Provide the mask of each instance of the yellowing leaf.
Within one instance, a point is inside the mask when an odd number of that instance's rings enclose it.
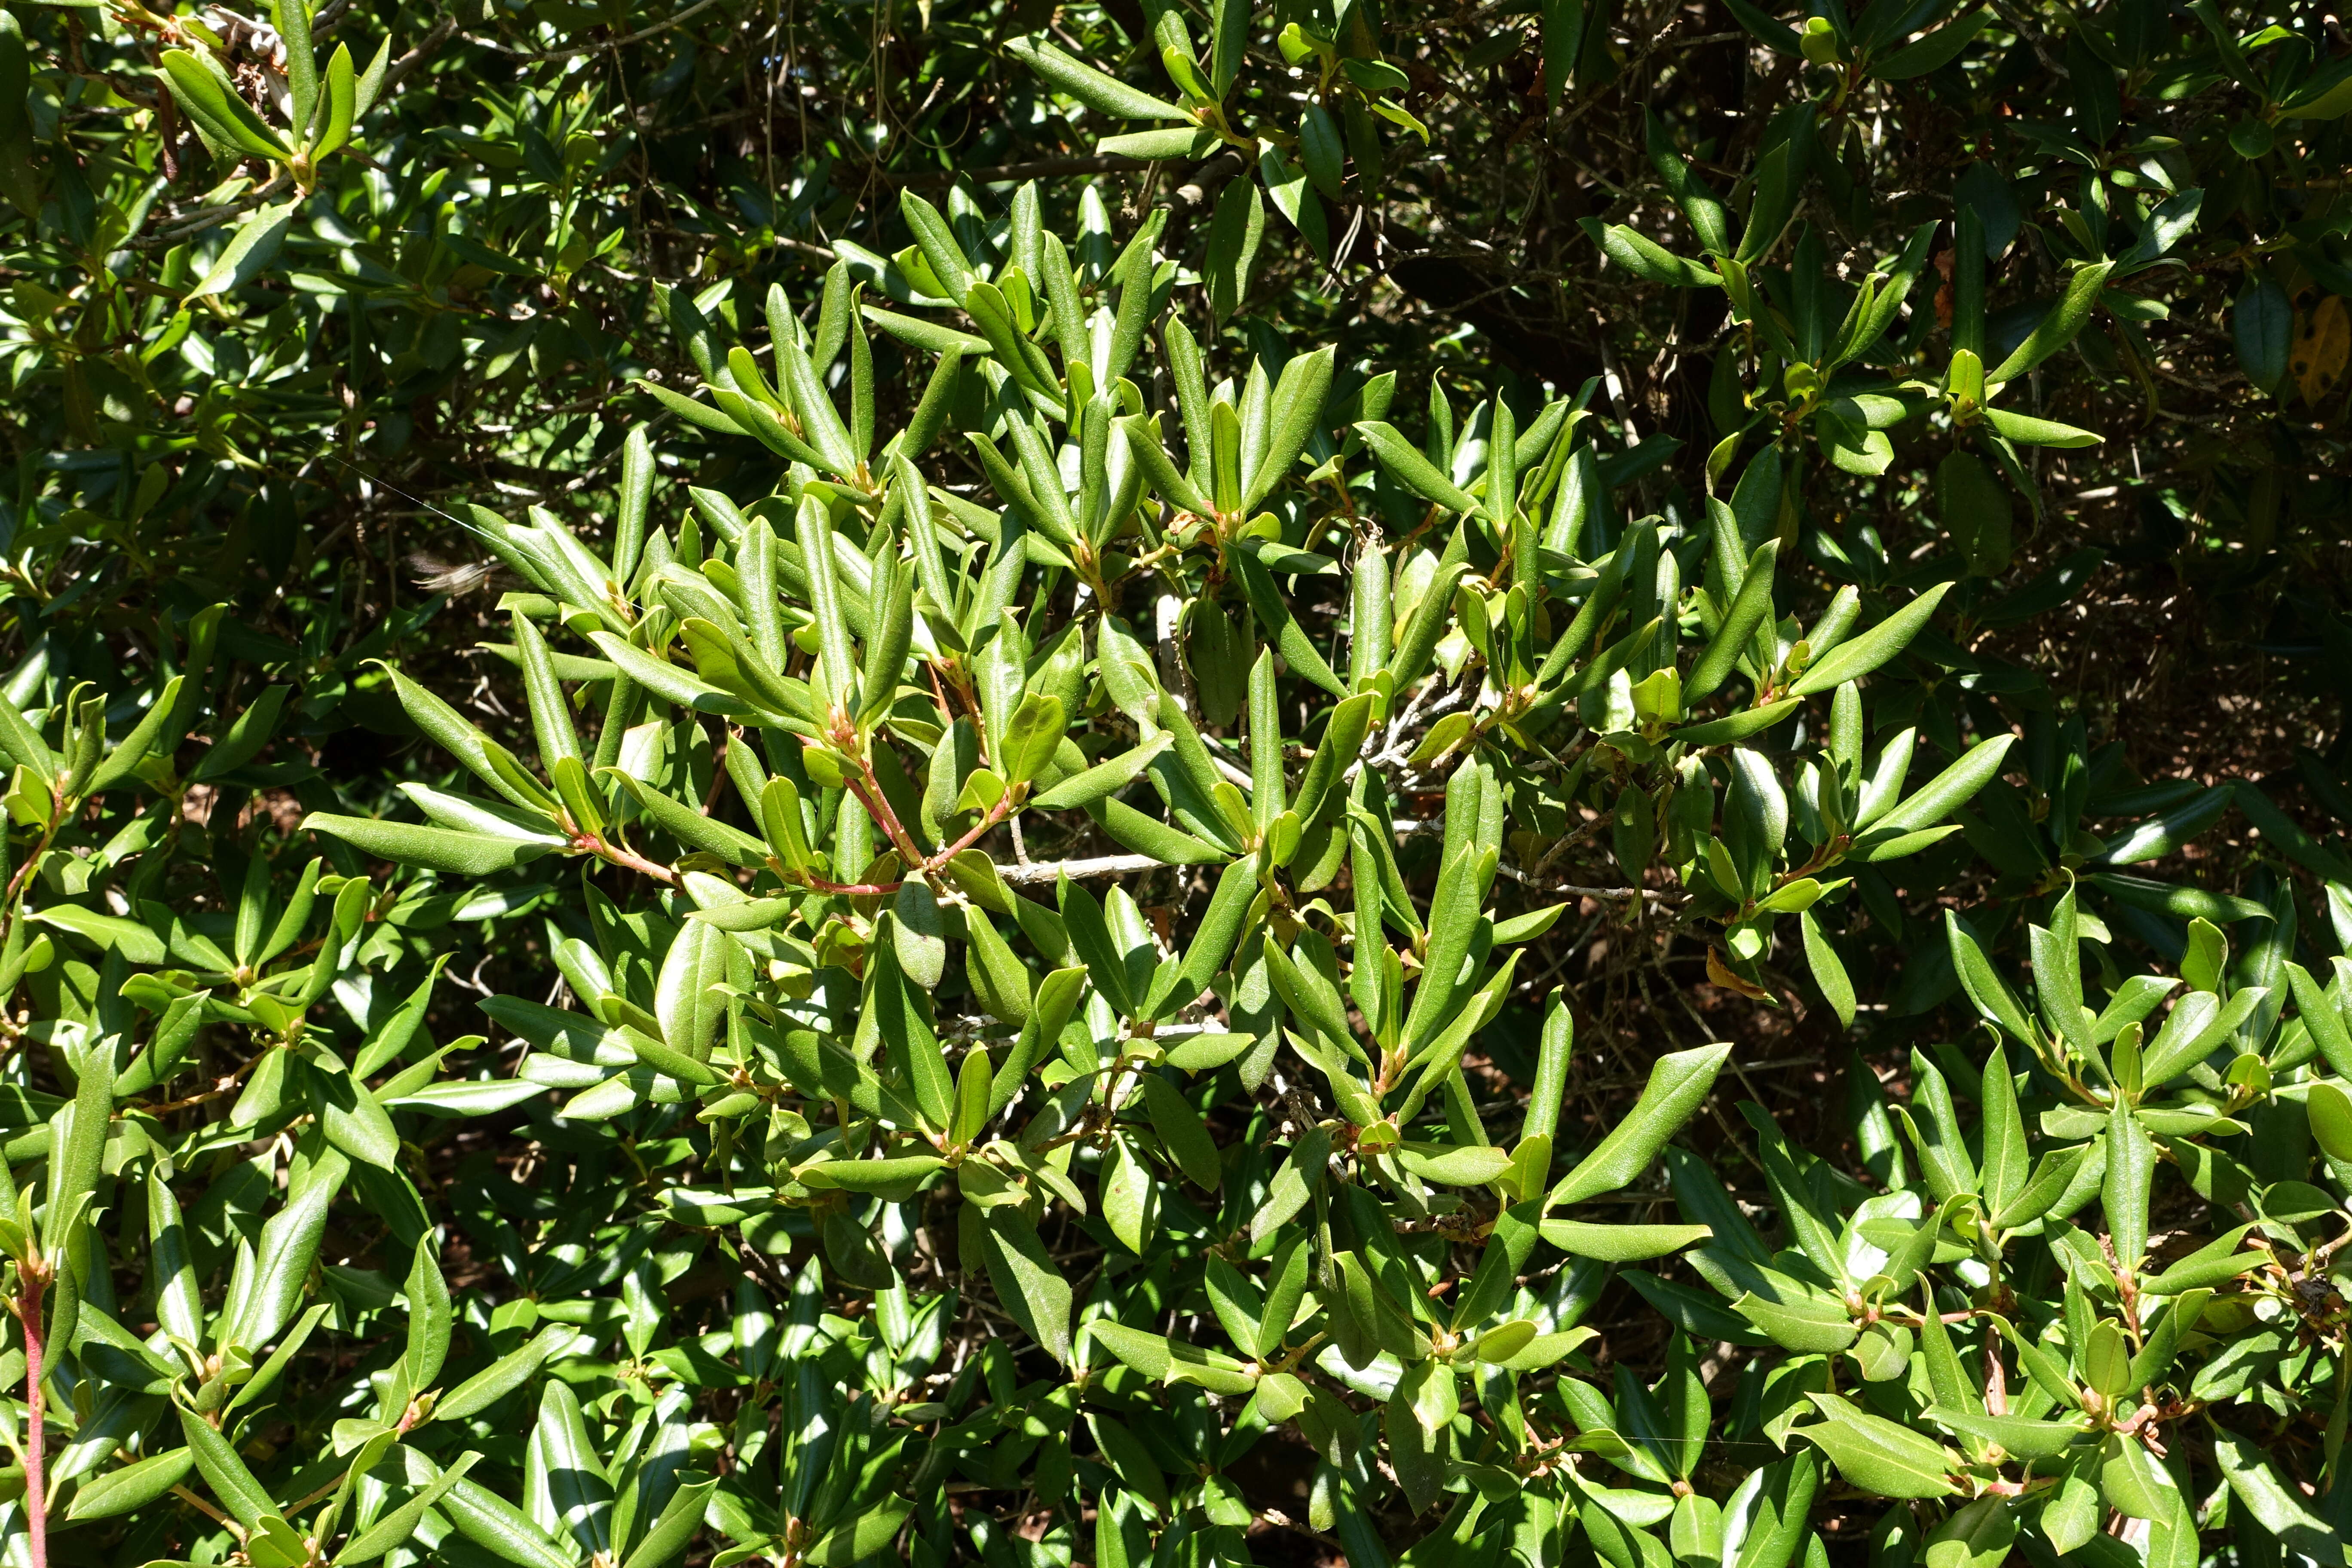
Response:
[[[2315,407],[2344,378],[2348,358],[2352,360],[2352,318],[2342,297],[2328,295],[2308,312],[2298,312],[2288,365],[2305,402]]]

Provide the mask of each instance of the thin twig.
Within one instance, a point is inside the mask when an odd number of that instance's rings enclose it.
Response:
[[[916,187],[949,185],[962,182],[983,185],[1061,175],[1139,171],[1151,168],[1157,161],[1107,154],[1045,158],[991,167],[924,172],[904,174],[880,169],[872,170],[872,177],[880,183]]]
[[[458,30],[455,16],[446,16],[421,41],[395,61],[388,71],[380,99],[387,98]]]
[[[1669,906],[1681,904],[1686,898],[1686,894],[1643,888],[1617,887],[1613,888],[1549,882],[1508,866],[1497,866],[1499,874],[1540,891],[1606,900],[1627,901],[1638,897],[1651,903]]]
[[[716,4],[718,0],[697,0],[694,4],[666,20],[619,38],[559,50],[528,53],[520,52],[493,39],[468,37],[470,41],[509,55],[520,63],[562,61],[620,48],[677,26]]]
[[[19,1298],[15,1304],[22,1326],[26,1384],[26,1431],[24,1450],[26,1491],[24,1500],[31,1568],[47,1568],[47,1495],[45,1468],[45,1436],[44,1296],[47,1281],[47,1263],[35,1257],[20,1265]]]

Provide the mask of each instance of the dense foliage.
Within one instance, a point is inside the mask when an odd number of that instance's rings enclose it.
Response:
[[[2352,1378],[2352,748],[2345,742],[2352,42],[2319,6],[1574,0],[1437,9],[1322,0],[827,5],[278,3],[267,16],[18,2],[0,12],[1,661],[5,824],[0,1562],[663,1568],[664,1563],[1631,1567],[2346,1563]]]

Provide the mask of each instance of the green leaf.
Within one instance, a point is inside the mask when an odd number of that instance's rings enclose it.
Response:
[[[166,963],[169,954],[163,940],[144,923],[123,917],[100,913],[76,905],[61,904],[46,909],[26,911],[27,920],[85,938],[105,951],[120,953],[127,963],[145,966]]]
[[[1376,698],[1372,693],[1361,693],[1342,701],[1329,712],[1322,735],[1303,775],[1291,806],[1303,825],[1312,826],[1342,798],[1339,792],[1339,782],[1359,757],[1370,727]]]
[[[2002,1568],[2021,1529],[2014,1500],[1988,1495],[1963,1505],[1929,1536],[1922,1561],[1930,1568]]]
[[[1554,1186],[1544,1201],[1545,1209],[1574,1204],[1626,1186],[1645,1169],[1666,1142],[1704,1102],[1733,1047],[1722,1043],[1669,1054],[1655,1061],[1638,1102],[1595,1148]]]
[[[2076,269],[2064,294],[2014,352],[1984,376],[1989,384],[2010,382],[2068,345],[2086,324],[2115,263],[2102,260]]]
[[[1981,1186],[1987,1212],[1997,1214],[2006,1209],[2027,1188],[2030,1171],[2027,1135],[2004,1046],[1997,1043],[1990,1055],[1981,1081],[1982,1131]]]
[[[1717,746],[1748,738],[1778,724],[1801,705],[1801,700],[1791,696],[1761,707],[1738,711],[1720,719],[1672,731],[1665,737],[1669,742],[1695,748]]]
[[[1801,939],[1811,976],[1843,1028],[1852,1028],[1856,1016],[1856,998],[1845,968],[1823,931],[1811,908],[1800,911]]]
[[[67,1510],[67,1519],[76,1521],[110,1518],[134,1511],[167,1495],[194,1468],[195,1457],[192,1448],[181,1447],[147,1457],[84,1482],[77,1490]]]
[[[1462,1057],[1475,1035],[1489,1026],[1504,1006],[1522,952],[1515,950],[1480,989],[1454,1011],[1452,1019],[1417,1057],[1419,1069],[1402,1106],[1395,1112],[1400,1124],[1409,1122],[1432,1093],[1444,1085],[1459,1085],[1458,1068]]]
[[[2143,1088],[2150,1092],[2174,1080],[2234,1035],[2269,997],[2266,987],[2243,985],[2233,992],[2226,1005],[2210,992],[2198,991],[2182,997],[2168,1015],[2156,1038],[2144,1048],[2141,1071]]]
[[[1156,1075],[1144,1078],[1141,1086],[1147,1113],[1163,1148],[1171,1155],[1189,1181],[1204,1189],[1214,1192],[1222,1184],[1222,1168],[1217,1149],[1198,1112],[1171,1082]]]
[[[1184,110],[1135,89],[1072,57],[1052,42],[1018,37],[1005,42],[1004,50],[1056,89],[1097,111],[1119,120],[1179,120],[1187,118]]]
[[[1251,1221],[1250,1233],[1254,1248],[1302,1210],[1314,1192],[1322,1186],[1334,1138],[1329,1129],[1319,1125],[1306,1130],[1292,1146],[1269,1184],[1265,1200]]]
[[[1322,653],[1290,610],[1287,597],[1279,592],[1265,566],[1245,552],[1237,552],[1231,560],[1258,621],[1293,671],[1338,698],[1349,696],[1346,686],[1331,669]]]
[[[1743,748],[1729,753],[1731,782],[1723,810],[1722,840],[1749,899],[1760,899],[1769,891],[1789,825],[1787,798],[1767,759],[1759,752]]]
[[[2178,1296],[2193,1289],[2216,1287],[2263,1266],[2265,1260],[2263,1253],[2244,1250],[2242,1243],[2258,1227],[2251,1224],[2231,1229],[2200,1249],[2173,1262],[2162,1271],[2139,1281],[2139,1291],[2145,1296]]]
[[[1022,697],[1019,706],[1005,723],[999,771],[1008,784],[1023,784],[1036,777],[1049,763],[1066,732],[1065,707],[1058,699],[1030,690]],[[1100,793],[1108,795],[1114,784]]]
[[[303,818],[300,828],[334,837],[373,857],[411,868],[463,876],[481,877],[515,868],[550,852],[546,844],[448,828],[313,813]]]
[[[1908,604],[1867,632],[1843,640],[1806,670],[1788,690],[1794,696],[1805,696],[1830,689],[1880,668],[1902,651],[1926,625],[1951,584],[1940,582],[1920,594]]]
[[[384,1514],[374,1524],[348,1542],[334,1557],[336,1565],[373,1562],[409,1542],[425,1512],[457,1486],[481,1457],[469,1450],[443,1470],[435,1480]]]
[[[525,1513],[469,1478],[462,1478],[440,1496],[438,1508],[462,1537],[497,1558],[522,1568],[576,1568],[577,1552],[557,1546]],[[404,1446],[400,1453],[412,1487],[431,1487],[441,1473],[438,1466],[414,1446]]]
[[[1429,938],[1423,956],[1423,975],[1404,1020],[1402,1038],[1408,1055],[1417,1055],[1454,1015],[1463,989],[1461,975],[1479,931],[1483,896],[1492,867],[1478,846],[1465,841],[1443,863],[1429,909]]]
[[[719,1483],[715,1479],[698,1481],[680,1487],[622,1564],[622,1568],[665,1568],[684,1554],[702,1528],[706,1510]],[[852,1534],[846,1563],[862,1561],[896,1535],[904,1516],[894,1497],[861,1515],[847,1528]],[[835,1561],[835,1539],[843,1532],[838,1529],[818,1542],[807,1559],[813,1563]],[[816,1554],[820,1549],[827,1553],[822,1561]],[[871,1539],[880,1533],[880,1542]]]
[[[1222,865],[1233,858],[1229,852],[1139,812],[1113,797],[1086,805],[1085,810],[1116,842],[1162,865]]]
[[[271,1342],[294,1316],[324,1240],[329,1208],[349,1168],[342,1155],[331,1152],[320,1159],[307,1176],[307,1184],[263,1226],[256,1252],[255,1267],[241,1300],[233,1303],[220,1341],[256,1350]]]
[[[291,687],[275,686],[265,690],[208,750],[189,776],[195,782],[208,782],[237,769],[251,760],[271,739]]]
[[[1203,267],[1213,314],[1221,321],[1237,314],[1248,295],[1265,226],[1261,187],[1255,180],[1244,178],[1229,182],[1218,195],[1208,229]]]
[[[1176,467],[1167,450],[1160,433],[1158,415],[1124,416],[1117,422],[1126,437],[1129,453],[1139,463],[1153,491],[1173,505],[1203,517],[1215,512],[1214,503],[1196,487],[1191,477]]]
[[[1905,841],[1929,830],[1973,797],[1999,773],[2015,736],[2002,733],[1979,742],[1942,772],[1877,819],[1855,858],[1863,859],[1894,858]]]
[[[2352,1098],[2336,1083],[2321,1080],[2311,1083],[2305,1101],[2308,1119],[2315,1140],[2330,1160],[2352,1164]]]
[[[2091,1153],[2094,1145],[2084,1145],[2067,1149],[2049,1150],[2042,1154],[2026,1185],[2007,1205],[1991,1212],[1990,1218],[1996,1230],[2010,1230],[2024,1226],[2046,1216],[2067,1192]]]
[[[178,1411],[182,1429],[194,1464],[215,1499],[245,1529],[253,1530],[275,1508],[270,1496],[226,1438],[201,1416],[184,1407]]]
[[[823,459],[824,468],[845,479],[854,479],[863,458],[797,332],[788,332],[773,341],[779,393],[788,401],[800,422],[803,437]],[[750,374],[738,371],[737,381],[748,392],[757,388],[757,370],[747,353],[740,348],[730,352],[730,369],[740,362]]]
[[[1409,489],[1455,512],[1466,514],[1478,510],[1478,502],[1444,476],[1420,449],[1384,421],[1363,421],[1353,426],[1381,467]]]
[[[285,72],[297,141],[307,141],[318,108],[319,84],[308,0],[272,0],[270,16],[284,48]]]
[[[2062,1421],[2011,1415],[1994,1416],[1979,1411],[1966,1411],[1937,1405],[1926,1411],[1927,1418],[1956,1432],[1998,1445],[2013,1458],[2032,1459],[2056,1457],[2079,1442],[2090,1431],[2088,1422],[2079,1416]]]
[[[2272,918],[2270,910],[2252,900],[2210,892],[2206,889],[2107,872],[2091,872],[2083,879],[2108,894],[2116,903],[2168,915],[2180,920],[2202,919],[2223,924]]]
[[[1792,137],[1769,147],[1757,162],[1753,196],[1734,259],[1744,266],[1752,266],[1765,258],[1789,226],[1807,172],[1805,147]],[[1748,0],[1726,0],[1727,6],[1746,6]],[[1810,125],[1810,120],[1798,121],[1800,125]]]
[[[2258,1442],[2218,1424],[2211,1428],[2214,1461],[2227,1480],[2232,1497],[2266,1531],[2289,1550],[2320,1563],[2343,1560],[2345,1548],[2337,1530],[2310,1509],[2300,1489],[2283,1479]]]
[[[850,1568],[884,1553],[902,1529],[912,1504],[892,1496],[836,1526],[810,1546],[805,1560],[815,1568]]]
[[[2241,779],[2234,783],[2235,803],[2242,815],[2277,851],[2325,879],[2352,884],[2352,860],[2318,842],[2275,805],[2263,790],[2252,782]],[[2245,900],[2224,900],[2231,907],[2261,908]]]
[[[137,725],[100,762],[81,788],[86,795],[97,795],[130,777],[154,752],[179,709],[186,677],[175,675],[166,682]]]
[[[953,1120],[954,1081],[922,998],[923,992],[902,969],[894,942],[877,945],[869,961],[866,997],[871,1025],[904,1083],[910,1086],[918,1110],[929,1127],[943,1131]]]
[[[1919,1357],[1927,1367],[1927,1384],[1936,1398],[1936,1407],[1967,1415],[1984,1415],[1986,1398],[1976,1390],[1976,1381],[1959,1363],[1959,1352],[1952,1342],[1952,1332],[1943,1321],[1943,1313],[1936,1305],[1936,1281],[1924,1276],[1919,1283],[1923,1311],[1919,1311]]]
[[[663,959],[655,987],[653,1013],[660,1026],[662,1043],[698,1063],[707,1061],[726,1014],[727,998],[719,987],[726,977],[732,939],[713,924],[698,921],[684,921]]]
[[[766,844],[645,784],[618,768],[599,769],[597,778],[619,788],[653,820],[654,825],[693,848],[702,850],[745,869],[763,868],[768,856]]]
[[[1016,1210],[1001,1206],[987,1210],[978,1222],[987,1272],[999,1301],[1027,1335],[1058,1363],[1069,1365],[1072,1351],[1070,1319],[1072,1295],[1069,1284],[1047,1253],[1034,1225]]]
[[[2065,448],[2085,447],[2100,444],[2105,437],[2075,426],[1996,408],[1986,410],[1985,419],[2002,438],[2023,445]]]
[[[1726,0],[1727,7],[1742,26],[1769,47],[1784,54],[1796,55],[1801,50],[1797,31],[1778,20],[1752,0]]]
[[[578,1400],[569,1384],[559,1379],[550,1379],[544,1386],[530,1441],[539,1449],[547,1481],[541,1505],[554,1512],[575,1541],[591,1552],[609,1557],[613,1491]]]
[[[1388,667],[1395,689],[1401,691],[1426,673],[1435,650],[1452,625],[1457,586],[1468,569],[1465,562],[1443,563],[1398,635]]]
[[[944,1167],[945,1161],[933,1154],[913,1154],[895,1158],[824,1160],[802,1165],[794,1171],[795,1179],[816,1190],[837,1190],[880,1194],[902,1194],[931,1173]]]
[[[2230,807],[2235,794],[2227,784],[2213,786],[2180,806],[2136,823],[2108,844],[2094,863],[2107,866],[2126,866],[2163,858],[2181,850],[2194,837],[2215,821]]]
[[[324,121],[314,147],[314,158],[323,159],[347,145],[361,110],[355,68],[348,46],[339,43],[326,70],[325,80],[327,105]]]
[[[436,1405],[434,1415],[436,1420],[457,1421],[481,1413],[526,1384],[548,1356],[572,1341],[572,1331],[559,1323],[541,1330],[536,1336],[446,1393]]]
[[[430,1244],[419,1244],[403,1290],[408,1315],[406,1344],[401,1364],[411,1389],[421,1390],[433,1386],[448,1352],[454,1321],[451,1300]]]
[[[510,614],[510,625],[525,682],[525,689],[542,767],[551,769],[560,758],[580,759],[581,753],[577,734],[545,640],[531,619],[518,610]]]
[[[1976,1192],[1979,1182],[1976,1165],[1958,1117],[1948,1081],[1928,1057],[1916,1047],[1910,1054],[1915,1080],[1913,1106],[1896,1108],[1896,1113],[1912,1135],[1928,1186],[1941,1204],[1959,1194]]]
[[[1165,731],[1085,771],[1066,776],[1030,799],[1027,805],[1037,809],[1066,809],[1082,807],[1110,796],[1134,780],[1173,742],[1172,735]]]
[[[1608,1263],[1640,1261],[1672,1254],[1711,1238],[1714,1230],[1708,1225],[1634,1225],[1591,1224],[1547,1218],[1540,1223],[1542,1239],[1573,1257],[1594,1258]]]
[[[203,1342],[205,1317],[201,1290],[185,1224],[168,1183],[156,1168],[151,1165],[147,1184],[148,1227],[151,1251],[149,1264],[158,1324],[167,1333],[197,1344]]]
[[[1867,73],[1882,80],[1908,80],[1928,74],[1948,63],[1996,17],[1990,8],[1975,11],[1930,32],[1905,47],[1870,63]]]
[[[591,639],[627,679],[665,700],[697,711],[736,717],[751,715],[756,711],[752,704],[734,693],[712,685],[666,659],[656,658],[609,631],[590,632]]]
[[[797,513],[797,528],[811,605],[818,631],[822,677],[835,712],[846,715],[856,710],[855,681],[856,668],[846,616],[841,601],[835,558],[834,529],[824,505],[812,494],[803,494]]]
[[[53,1116],[48,1199],[42,1216],[41,1251],[53,1259],[66,1258],[78,1246],[75,1231],[94,1219],[88,1207],[95,1199],[108,1142],[113,1079],[111,1058],[100,1051],[83,1057],[72,1102]]]
[[[320,1060],[308,1063],[304,1077],[311,1108],[328,1142],[351,1158],[388,1171],[396,1166],[401,1142],[389,1116],[367,1087],[348,1071]]]
[[[1273,393],[1271,429],[1268,441],[1244,479],[1240,511],[1254,513],[1286,474],[1321,426],[1322,411],[1332,383],[1336,351],[1328,345],[1289,359],[1283,368]]]
[[[2079,1459],[2067,1468],[2051,1501],[2045,1504],[2036,1523],[2047,1542],[2063,1557],[2080,1552],[2098,1531],[2107,1514],[2097,1488],[2085,1477],[2090,1466]]]
[[[1780,546],[1778,540],[1768,540],[1749,557],[1740,586],[1731,606],[1683,688],[1685,705],[1693,705],[1713,693],[1732,672],[1759,626],[1773,609],[1773,575]]]
[[[2176,1484],[2162,1464],[2137,1437],[2110,1434],[2105,1440],[2100,1454],[2100,1486],[2108,1504],[2130,1517],[2153,1521],[2168,1519],[2172,1513]]]
[[[1593,218],[1580,218],[1578,223],[1609,259],[1645,282],[1681,288],[1721,288],[1721,279],[1708,268],[1673,254],[1631,228],[1622,225],[1604,225]]]
[[[2249,272],[2248,280],[2232,310],[2232,332],[2239,365],[2254,387],[2275,397],[2282,392],[2290,366],[2290,348],[2294,325],[2294,309],[2284,289],[2275,280]]]
[[[1704,251],[1727,256],[1732,248],[1725,207],[1677,152],[1665,123],[1653,111],[1645,114],[1645,146],[1651,163],[1684,213]]]
[[[168,49],[160,58],[173,97],[213,138],[251,155],[284,162],[290,156],[290,149],[215,69],[186,50]],[[280,210],[290,216],[294,204],[287,203]]]
[[[971,263],[941,214],[911,188],[901,189],[900,214],[916,240],[923,259],[928,263],[949,298],[961,306],[969,296],[974,278]]]
[[[209,296],[226,294],[253,281],[274,262],[291,224],[298,203],[289,202],[255,211],[241,222],[207,271],[186,298],[191,301]]]
[[[1850,1484],[1878,1496],[1899,1499],[1945,1497],[1958,1491],[1949,1476],[1962,1468],[1961,1457],[1912,1428],[1861,1410],[1839,1396],[1815,1393],[1806,1395],[1826,1419],[1819,1425],[1797,1427],[1790,1435],[1819,1446]]]
[[[1397,1145],[1394,1152],[1399,1163],[1423,1179],[1450,1185],[1465,1186],[1484,1185],[1498,1181],[1513,1168],[1509,1152],[1490,1146],[1407,1142]]]
[[[2118,1103],[2110,1110],[2107,1140],[2108,1156],[2102,1190],[2102,1206],[2116,1258],[2125,1270],[2135,1270],[2145,1254],[2148,1232],[2150,1196],[2156,1161],[2156,1145],[2129,1106]]]

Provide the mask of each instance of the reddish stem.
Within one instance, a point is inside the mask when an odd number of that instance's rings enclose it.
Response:
[[[42,1328],[44,1281],[37,1272],[26,1271],[22,1279],[17,1310],[24,1330],[27,1385],[27,1438],[25,1449],[26,1475],[26,1504],[32,1568],[47,1568],[44,1430],[45,1408]]]
[[[576,837],[574,842],[579,848],[597,855],[614,864],[635,870],[666,883],[676,884],[677,879],[675,870],[597,836]]]
[[[809,876],[804,882],[807,887],[819,893],[856,897],[870,896],[875,897],[895,894],[903,884],[899,882],[881,883],[841,884]]]
[[[1012,808],[1011,795],[1001,797],[975,826],[954,844],[928,858],[922,855],[890,805],[871,766],[862,757],[858,759],[862,780],[845,780],[847,791],[856,799],[912,870],[926,875],[937,870],[1008,817]],[[596,854],[607,861],[676,886],[676,871],[597,835],[574,834],[573,846],[579,851]],[[899,882],[843,884],[809,876],[804,883],[817,892],[852,896],[883,896],[897,892]]]
[[[1989,1413],[1996,1416],[2007,1415],[2006,1369],[2000,1354],[2001,1347],[1997,1323],[1988,1321],[1985,1331],[1986,1402]]]
[[[845,786],[859,802],[868,815],[882,829],[894,848],[898,849],[904,862],[912,868],[923,865],[925,858],[897,816],[869,763],[861,755],[856,759],[864,782],[845,781]]]
[[[956,856],[971,847],[988,831],[1003,821],[1009,814],[1012,797],[1009,790],[983,816],[982,821],[957,841],[925,862],[925,870],[935,869],[943,867]]]
[[[9,879],[4,894],[0,894],[0,942],[5,942],[16,918],[20,900],[28,879],[46,855],[56,836],[58,824],[53,819],[37,845]],[[63,804],[53,797],[53,814],[62,815]]]

